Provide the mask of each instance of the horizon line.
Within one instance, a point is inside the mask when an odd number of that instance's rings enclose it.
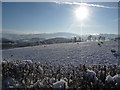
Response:
[[[77,34],[79,33],[66,32],[48,32],[36,33],[11,33],[13,32],[9,33],[10,32],[6,33],[2,32],[1,34],[10,34],[23,35],[29,35],[42,34],[51,34],[62,33],[66,33],[79,35],[94,35],[107,34],[114,34],[119,35],[119,33],[92,33],[80,34],[81,33]]]

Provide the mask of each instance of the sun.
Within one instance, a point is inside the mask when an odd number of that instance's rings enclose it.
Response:
[[[88,18],[88,16],[89,12],[87,7],[85,6],[79,6],[81,7],[77,7],[75,10],[75,15],[78,20],[84,20]]]

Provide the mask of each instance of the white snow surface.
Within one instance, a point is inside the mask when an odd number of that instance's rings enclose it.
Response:
[[[112,49],[118,50],[118,42],[112,41],[104,41],[102,45],[101,43],[101,48],[98,44],[98,42],[88,42],[70,43],[52,44],[46,45],[46,47],[43,46],[45,45],[35,46],[19,48],[10,49],[6,50],[2,50],[2,57],[3,59],[12,60],[30,60],[35,61],[46,62],[52,65],[59,65],[57,64],[64,65],[72,64],[75,65],[79,65],[80,63],[85,64],[91,65],[92,64],[117,64],[117,59],[112,55],[111,50]]]
[[[106,78],[107,83],[113,82],[113,77],[110,75],[109,74]]]
[[[66,81],[62,80],[60,81],[56,81],[58,82],[53,83],[53,88],[67,88],[68,86]]]

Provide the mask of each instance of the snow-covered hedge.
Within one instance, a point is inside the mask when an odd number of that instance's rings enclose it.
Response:
[[[8,88],[22,88],[22,90],[23,90],[26,88],[30,88],[35,90],[39,90],[39,88],[48,88],[53,89],[60,88],[65,89],[76,88],[80,89],[84,88],[88,88],[85,90],[91,90],[94,88],[98,88],[102,90],[104,90],[105,87],[108,90],[112,88],[116,88],[120,89],[120,66],[114,65],[94,65],[88,66],[81,64],[78,66],[69,65],[67,66],[52,66],[47,63],[35,62],[28,60],[18,61],[20,60],[12,61],[4,60],[2,63],[2,86],[3,90],[5,90]]]

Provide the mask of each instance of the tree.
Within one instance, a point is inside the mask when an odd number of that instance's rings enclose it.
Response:
[[[92,35],[89,35],[87,38],[87,40],[91,41],[92,39]]]
[[[98,39],[98,41],[103,40],[101,41],[105,41],[106,37],[102,36],[99,36]]]
[[[95,42],[97,38],[95,36],[94,38]]]
[[[105,41],[106,37],[102,37],[102,40]]]
[[[80,43],[82,40],[80,36],[78,40]]]
[[[98,39],[98,41],[100,41],[102,37],[103,36],[99,36]]]
[[[76,42],[77,40],[77,38],[75,36],[73,39],[73,42]]]

